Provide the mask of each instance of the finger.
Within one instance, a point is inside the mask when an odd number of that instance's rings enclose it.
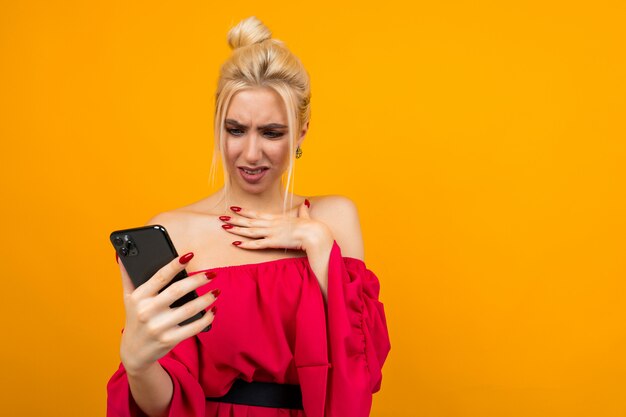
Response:
[[[233,206],[231,206],[230,209],[241,216],[248,218],[254,218],[264,220],[272,220],[276,217],[272,214],[262,213],[258,211],[249,209],[241,208],[233,209]]]
[[[173,309],[172,313],[167,315],[167,319],[164,320],[162,324],[166,329],[174,326],[192,317],[202,311],[206,311],[207,307],[215,302],[216,298],[211,291],[193,300],[188,302],[181,306]]]
[[[271,227],[275,220],[261,219],[255,219],[237,216],[235,216],[228,220],[221,220],[226,224],[250,228],[255,227]]]
[[[298,211],[298,217],[300,217],[308,219],[310,218],[309,208],[310,207],[306,205],[306,202],[308,202],[308,200],[304,200],[306,201],[300,205]]]
[[[137,295],[140,297],[154,296],[169,283],[170,283],[175,276],[185,268],[187,263],[180,263],[181,258],[185,261],[189,261],[193,255],[191,252],[191,257],[187,254],[182,256],[187,258],[180,257],[177,257],[161,268],[148,280],[136,289]]]
[[[135,287],[122,262],[118,260],[118,262],[122,280],[123,293],[124,295],[128,295],[132,294],[135,289]],[[116,251],[116,255],[117,257],[117,253]]]
[[[231,242],[233,245],[243,249],[247,249],[254,250],[263,249],[280,248],[280,246],[275,246],[274,241],[270,238],[263,238],[247,241],[240,241],[240,240]]]
[[[176,282],[171,285],[156,296],[154,304],[154,309],[161,310],[169,306],[182,297],[196,289],[208,283],[209,279],[207,275],[203,273],[199,273]],[[210,276],[214,277],[215,273],[211,271]]]
[[[199,333],[205,328],[213,323],[215,316],[213,312],[209,310],[203,316],[203,317],[190,323],[180,326],[176,325],[172,330],[168,331],[167,336],[177,341],[181,341],[186,339]]]
[[[263,238],[268,236],[269,230],[267,227],[263,228],[251,227],[240,227],[234,226],[232,227],[224,227],[223,229],[228,232],[241,236],[252,238]]]

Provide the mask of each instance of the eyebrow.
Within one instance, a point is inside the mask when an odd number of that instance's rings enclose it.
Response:
[[[270,123],[270,124],[258,126],[258,129],[279,128],[287,128],[288,126],[277,123]],[[233,119],[226,119],[224,123],[232,125],[239,127],[248,127],[244,125]]]

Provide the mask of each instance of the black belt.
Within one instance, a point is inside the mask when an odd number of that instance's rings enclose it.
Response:
[[[242,379],[236,379],[228,393],[220,397],[206,397],[206,401],[212,401],[248,405],[278,408],[298,409],[303,410],[301,390],[300,385],[253,381],[248,383]]]

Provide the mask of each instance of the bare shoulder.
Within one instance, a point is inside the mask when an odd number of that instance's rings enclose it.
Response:
[[[147,225],[161,225],[166,229],[174,245],[180,253],[184,253],[191,250],[195,242],[195,236],[199,233],[205,232],[209,223],[199,215],[191,211],[180,209],[175,209],[170,211],[165,211],[157,214],[148,220]]]
[[[212,218],[218,216],[211,213],[210,207],[214,202],[212,196],[193,203],[156,214],[148,222],[148,224],[160,224],[169,230],[177,232],[189,232],[194,231],[197,227],[206,222],[207,218]]]
[[[340,195],[325,195],[312,198],[311,205],[311,217],[324,223],[330,228],[334,238],[340,248],[343,256],[364,260],[364,246],[357,206],[350,198]]]
[[[189,216],[184,214],[184,212],[176,210],[172,210],[159,213],[155,215],[146,222],[146,225],[156,225],[156,224],[164,226],[168,231],[178,231],[182,230],[186,227],[190,220]]]

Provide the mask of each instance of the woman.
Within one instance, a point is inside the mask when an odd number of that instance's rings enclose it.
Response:
[[[295,157],[300,157],[310,118],[310,91],[308,74],[300,62],[257,18],[249,17],[230,30],[228,40],[235,52],[222,67],[216,97],[216,152],[222,155],[226,180],[223,188],[199,202],[155,216],[147,223],[164,225],[181,255],[136,290],[120,262],[126,317],[120,348],[121,364],[108,383],[107,416],[238,416],[359,417],[369,415],[373,393],[380,389],[382,367],[390,348],[383,306],[378,300],[379,280],[364,264],[362,238],[356,206],[343,196],[308,197],[282,192],[283,174],[288,171],[287,190]],[[182,307],[170,308],[171,303],[194,289],[200,296]],[[189,276],[158,293],[183,268]],[[181,327],[177,324],[204,309],[204,317]],[[209,324],[209,332],[201,332]]]

